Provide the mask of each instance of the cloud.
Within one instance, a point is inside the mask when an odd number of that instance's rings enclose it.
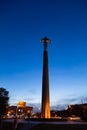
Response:
[[[69,95],[65,98],[63,98],[56,102],[58,102],[62,104],[80,104],[81,102],[81,98],[83,97],[79,96]]]
[[[65,99],[61,99],[61,103],[66,104],[71,104],[78,103],[78,98],[67,98]]]
[[[33,101],[35,99],[31,98],[24,98],[23,101],[30,102],[28,101]]]

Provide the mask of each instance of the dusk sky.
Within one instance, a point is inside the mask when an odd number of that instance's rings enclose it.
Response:
[[[74,104],[82,103],[82,99],[86,104],[87,100],[87,1],[85,0],[0,0],[0,87],[6,88],[9,92],[10,99],[9,102],[11,104],[16,104],[20,101],[25,101],[29,104],[37,104],[41,103],[42,85],[42,79],[43,57],[43,43],[40,43],[40,39],[46,36],[51,39],[52,43],[48,45],[49,65],[49,75],[50,97],[50,102],[51,106],[56,105],[70,104]]]

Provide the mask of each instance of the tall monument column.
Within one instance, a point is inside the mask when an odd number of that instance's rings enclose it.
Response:
[[[50,102],[49,87],[49,80],[48,65],[48,55],[47,44],[52,42],[51,41],[51,40],[45,37],[46,38],[42,38],[41,41],[44,45],[43,60],[43,69],[42,84],[42,97],[41,112],[41,118],[50,118]]]

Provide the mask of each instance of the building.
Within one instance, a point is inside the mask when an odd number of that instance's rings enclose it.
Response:
[[[20,117],[25,117],[26,116],[30,117],[32,114],[33,107],[31,106],[26,106],[26,102],[20,102],[16,105],[18,106],[9,106],[7,112],[8,115],[12,115]]]

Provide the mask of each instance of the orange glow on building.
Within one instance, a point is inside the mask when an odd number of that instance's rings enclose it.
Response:
[[[18,103],[18,107],[24,107],[22,108],[26,107],[26,102],[21,101]]]

